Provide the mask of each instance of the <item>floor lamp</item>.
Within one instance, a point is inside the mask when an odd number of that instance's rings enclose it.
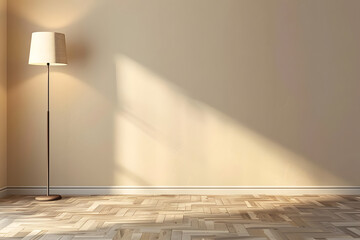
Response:
[[[29,60],[29,65],[42,65],[47,66],[47,88],[48,92],[47,97],[48,102],[47,103],[47,192],[46,196],[38,196],[34,199],[41,201],[51,201],[61,199],[61,195],[50,195],[50,188],[49,190],[50,182],[50,92],[49,71],[50,66],[56,66],[67,65],[66,49],[65,40],[65,35],[61,33],[51,32],[34,32],[32,34],[30,51]]]

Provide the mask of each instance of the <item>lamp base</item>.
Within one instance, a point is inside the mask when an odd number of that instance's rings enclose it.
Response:
[[[61,195],[50,195],[48,196],[37,196],[36,195],[35,200],[40,201],[51,201],[60,200],[62,198]]]

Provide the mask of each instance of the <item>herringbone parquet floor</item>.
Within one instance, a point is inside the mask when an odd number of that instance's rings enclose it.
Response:
[[[124,196],[105,196],[67,197],[57,202],[37,202],[31,197],[11,197],[4,199],[0,199],[0,239],[127,239],[132,240],[155,239],[258,239],[291,239],[295,240],[304,239],[360,239],[360,196],[274,196],[258,195],[204,196],[174,195],[151,196],[128,195]]]

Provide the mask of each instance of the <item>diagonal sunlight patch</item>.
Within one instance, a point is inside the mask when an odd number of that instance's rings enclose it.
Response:
[[[114,144],[116,165],[126,169],[142,181],[114,169],[114,185],[140,185],[144,182],[154,185],[170,186],[174,185],[217,186],[244,186],[248,185],[265,186],[295,186],[330,185],[336,183],[346,183],[321,167],[273,141],[250,129],[213,108],[188,96],[186,92],[125,55],[118,55],[115,59],[116,64],[118,104],[114,122],[115,135]]]

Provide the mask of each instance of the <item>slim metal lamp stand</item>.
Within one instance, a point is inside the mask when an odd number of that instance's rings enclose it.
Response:
[[[50,63],[47,63],[47,69],[48,77],[47,88],[48,92],[47,99],[48,97],[47,114],[47,195],[45,196],[39,196],[35,197],[36,200],[43,201],[52,201],[61,199],[61,196],[59,195],[50,195],[50,188],[49,190],[50,182],[50,90],[49,71]]]

